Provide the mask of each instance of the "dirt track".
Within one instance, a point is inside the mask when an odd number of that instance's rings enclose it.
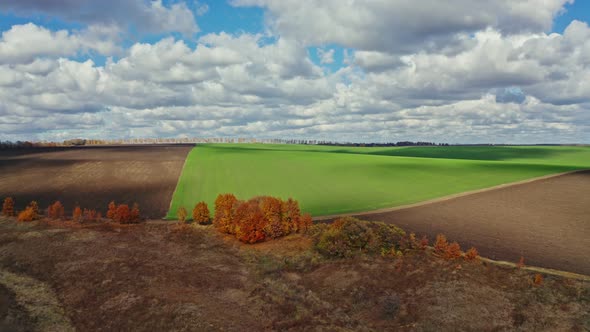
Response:
[[[59,200],[66,206],[66,213],[70,213],[77,202],[84,208],[93,208],[104,212],[111,199],[121,203],[139,203],[143,217],[160,218],[166,214],[170,201],[187,154],[193,146],[167,145],[169,146],[135,146],[64,148],[29,150],[18,150],[0,151],[0,197],[12,196],[17,201],[17,209],[21,209],[32,200],[36,200],[43,209],[55,200]]]
[[[451,240],[456,240],[465,248],[476,246],[482,255],[493,259],[517,262],[522,255],[527,264],[590,275],[590,170],[498,189],[416,207],[394,211],[361,215],[360,219],[393,223],[409,231],[427,235],[432,239],[439,233],[443,233]]]

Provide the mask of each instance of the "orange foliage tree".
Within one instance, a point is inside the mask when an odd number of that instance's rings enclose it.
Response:
[[[39,207],[37,202],[35,201],[31,201],[28,206],[29,209],[30,207],[33,215],[33,218],[34,220],[39,218],[40,216],[39,211]]]
[[[21,211],[18,215],[17,220],[21,222],[29,222],[34,220],[35,218],[35,214],[33,208],[29,206],[25,210]]]
[[[62,205],[60,201],[56,201],[56,202],[48,207],[47,212],[49,218],[54,219],[63,219],[65,211],[64,206]]]
[[[210,212],[206,203],[204,202],[200,202],[195,205],[195,206],[192,212],[193,221],[197,223],[202,225],[210,223]]]
[[[441,234],[437,234],[435,242],[434,247],[436,253],[442,255],[447,251],[448,246],[448,242],[445,235]]]
[[[291,199],[284,201],[278,198],[266,196],[256,197],[246,201],[238,201],[233,194],[224,194],[218,196],[215,203],[215,209],[214,224],[217,229],[223,232],[236,235],[241,242],[252,243],[287,235],[294,232],[304,232],[312,225],[312,219],[310,215],[306,215],[302,216],[297,201]]]
[[[479,254],[476,248],[475,247],[471,247],[465,254],[465,260],[469,261],[473,261],[478,259],[479,258]]]
[[[279,198],[264,196],[266,197],[259,197],[251,200],[253,204],[258,204],[259,207],[263,215],[264,221],[264,231],[266,235],[271,238],[277,238],[290,233],[290,226],[283,223],[284,215],[282,212],[282,207],[284,204]]]
[[[456,259],[461,257],[462,253],[460,246],[457,242],[452,242],[447,248],[446,252],[444,253],[444,257],[447,259]]]
[[[13,198],[12,197],[8,197],[4,199],[2,210],[2,215],[9,217],[15,216],[14,215],[14,205],[15,203]]]
[[[115,219],[116,211],[117,213],[117,206],[115,202],[113,201],[112,201],[108,204],[108,208],[107,213],[106,215],[108,219]]]
[[[225,233],[234,234],[235,230],[233,229],[232,222],[232,212],[234,204],[238,201],[236,197],[232,194],[219,194],[215,202],[215,214],[213,222],[214,226],[220,231]]]
[[[262,210],[257,201],[253,200],[245,202],[239,202],[236,207],[233,221],[236,225],[235,229],[237,238],[241,241],[247,243],[254,243],[264,241],[266,237],[265,228],[269,225],[265,223],[266,219]]]
[[[126,223],[130,223],[131,221],[131,215],[129,207],[127,204],[121,204],[117,206],[117,207],[114,218],[113,220],[119,223],[125,224]]]
[[[83,214],[82,209],[78,206],[76,206],[73,211],[72,216],[72,220],[76,222],[82,222],[83,220]]]

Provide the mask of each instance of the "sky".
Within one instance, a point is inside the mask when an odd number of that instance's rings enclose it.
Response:
[[[0,0],[0,140],[61,140],[76,138],[230,137],[302,139],[361,142],[429,141],[455,143],[590,143],[590,1],[580,0],[419,0],[156,0]]]

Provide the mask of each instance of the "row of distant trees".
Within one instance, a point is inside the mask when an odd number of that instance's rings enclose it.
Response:
[[[110,140],[92,139],[72,139],[59,142],[45,141],[34,142],[30,141],[0,141],[0,150],[13,149],[23,149],[53,147],[96,145],[130,145],[153,144],[185,144],[226,143],[230,144],[243,143],[282,144],[319,145],[336,146],[380,147],[395,146],[448,146],[448,143],[423,142],[404,141],[387,143],[363,143],[341,142],[322,140],[292,139],[266,139],[244,138],[134,138],[132,139],[114,139]]]

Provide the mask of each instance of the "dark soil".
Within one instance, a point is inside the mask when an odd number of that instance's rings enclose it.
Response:
[[[189,145],[167,145],[139,146],[63,148],[56,148],[0,151],[0,199],[10,196],[16,200],[16,209],[23,209],[31,200],[36,200],[43,209],[56,200],[62,201],[66,209],[69,216],[77,203],[83,208],[97,209],[104,214],[110,200],[130,204],[138,202],[143,216],[149,218],[162,218],[166,214],[187,154],[193,146]]]
[[[401,210],[363,215],[358,217],[365,220],[382,221],[395,224],[405,230],[427,235],[432,240],[439,233],[445,234],[449,240],[458,241],[465,250],[474,245],[484,257],[515,262],[523,255],[526,264],[590,275],[590,170],[533,182],[465,196],[449,200]]]

